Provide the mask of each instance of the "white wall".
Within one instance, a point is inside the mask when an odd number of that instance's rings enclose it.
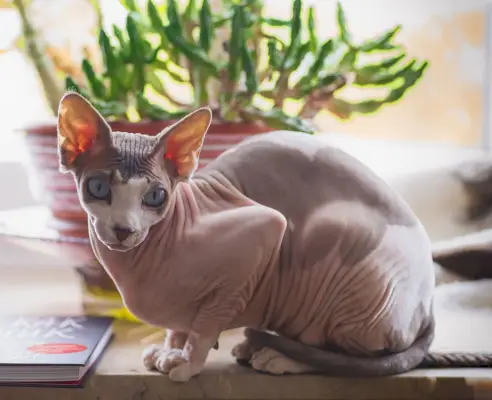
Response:
[[[32,205],[36,204],[36,203],[28,187],[27,180],[27,176],[24,168],[21,163],[9,162],[0,162],[0,210]]]

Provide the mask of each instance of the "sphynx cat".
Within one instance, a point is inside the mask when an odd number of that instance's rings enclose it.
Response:
[[[425,362],[434,333],[433,301],[434,273],[429,239],[422,225],[407,205],[390,187],[354,158],[306,134],[284,131],[263,134],[247,140],[197,172],[199,154],[212,117],[208,107],[196,110],[155,137],[112,131],[108,124],[89,102],[78,94],[69,92],[61,99],[58,116],[60,171],[73,173],[81,203],[89,218],[90,241],[95,254],[114,282],[129,310],[143,322],[169,329],[164,344],[151,346],[142,354],[145,367],[167,373],[172,381],[184,382],[201,372],[210,350],[216,346],[222,331],[246,326],[246,339],[232,350],[238,361],[249,363],[255,370],[276,374],[322,371],[336,375],[371,376],[395,374],[410,370]]]

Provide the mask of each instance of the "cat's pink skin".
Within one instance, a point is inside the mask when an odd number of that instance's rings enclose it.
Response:
[[[334,267],[327,270],[321,266],[310,270],[300,268],[287,271],[279,268],[278,252],[288,224],[284,216],[272,209],[252,202],[225,181],[197,179],[178,185],[171,199],[171,204],[163,220],[151,229],[143,245],[125,252],[111,251],[95,237],[91,228],[91,239],[96,253],[116,283],[127,307],[139,318],[148,323],[172,329],[171,337],[181,334],[181,344],[172,344],[168,339],[163,348],[158,346],[147,350],[144,362],[170,374],[171,380],[184,381],[200,372],[208,354],[223,330],[245,326],[278,331],[307,343],[317,345],[329,342],[348,348],[355,354],[369,353],[389,346],[404,349],[412,343],[420,327],[420,320],[427,313],[413,314],[412,320],[401,320],[401,331],[395,326],[394,301],[404,297],[403,293],[380,290],[396,278],[385,268],[365,268],[365,273],[355,266],[352,271],[340,276],[339,272],[344,263],[334,251],[322,262]],[[293,372],[300,367],[295,362],[289,369],[289,359],[281,358],[283,368]],[[343,294],[349,287],[357,289],[349,296]],[[309,368],[301,368],[299,372],[305,372]],[[400,272],[393,263],[396,274]],[[362,310],[361,303],[368,304]],[[377,314],[388,314],[386,318]],[[273,357],[269,353],[267,362]],[[354,323],[346,324],[352,318]]]
[[[198,110],[155,138],[112,131],[99,114],[80,95],[68,94],[62,100],[59,115],[60,166],[74,174],[82,204],[89,215],[90,238],[95,253],[116,284],[128,309],[143,321],[172,330],[163,346],[151,346],[144,354],[144,364],[168,374],[173,381],[186,381],[201,371],[210,350],[215,346],[222,331],[237,327],[276,331],[283,338],[262,346],[251,336],[232,351],[237,358],[249,360],[255,369],[278,374],[286,372],[306,372],[320,366],[326,371],[344,370],[345,374],[376,375],[404,372],[419,365],[428,351],[433,335],[432,303],[434,283],[434,272],[429,238],[414,214],[396,193],[366,167],[345,153],[304,134],[291,132],[274,132],[249,139],[195,173],[200,149],[211,118],[211,111]],[[147,195],[157,196],[156,186],[168,195],[156,204],[149,204]],[[333,345],[343,352],[328,351]],[[283,347],[287,354],[276,353]],[[284,346],[286,338],[294,342]]]
[[[278,262],[278,252],[286,226],[286,220],[279,212],[254,203],[243,196],[231,186],[219,186],[213,192],[208,182],[192,181],[177,186],[165,217],[151,229],[144,243],[138,247],[124,252],[112,251],[99,241],[90,227],[91,241],[97,255],[115,282],[127,306],[136,317],[150,324],[162,326],[177,332],[189,332],[188,342],[184,346],[191,363],[183,363],[182,367],[190,367],[192,371],[176,369],[171,372],[171,379],[186,380],[200,371],[210,349],[215,345],[221,332],[228,329],[245,326],[266,327],[271,323],[271,309],[279,299],[272,300],[272,284]]]

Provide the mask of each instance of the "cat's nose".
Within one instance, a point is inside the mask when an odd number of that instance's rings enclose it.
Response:
[[[129,236],[135,232],[133,229],[116,225],[113,229],[115,233],[115,235],[118,241],[122,242],[128,238]]]

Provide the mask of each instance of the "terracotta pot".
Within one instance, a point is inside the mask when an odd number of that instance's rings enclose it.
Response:
[[[83,237],[87,235],[86,223],[87,217],[79,202],[72,176],[68,174],[61,174],[58,170],[58,161],[56,135],[56,126],[53,122],[48,124],[29,126],[22,129],[24,133],[29,156],[29,162],[27,166],[31,189],[36,197],[51,210],[54,219],[75,224],[75,229],[71,232],[74,236]],[[201,152],[199,169],[209,163],[222,153],[252,135],[269,131],[268,126],[252,123],[241,123],[213,122],[205,138],[203,148]],[[175,121],[154,121],[133,123],[122,121],[110,123],[113,131],[122,131],[155,135]]]

